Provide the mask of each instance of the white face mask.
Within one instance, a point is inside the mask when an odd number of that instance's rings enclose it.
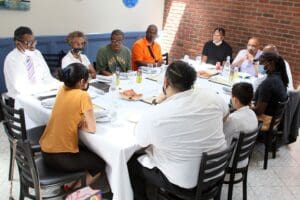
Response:
[[[222,44],[222,40],[218,42],[214,41],[212,42],[217,46],[218,46]]]
[[[25,55],[30,56],[34,56],[35,54],[35,52],[30,50],[26,49],[24,52]]]

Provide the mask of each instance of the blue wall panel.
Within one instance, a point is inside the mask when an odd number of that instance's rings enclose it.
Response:
[[[57,54],[62,50],[67,52],[70,48],[66,42],[66,35],[62,36],[37,36],[36,38],[38,42],[36,47],[43,53],[50,53]],[[98,49],[102,46],[110,43],[110,33],[104,34],[91,34],[87,35],[88,42],[84,52],[92,62],[96,60],[96,56]],[[0,94],[6,91],[5,83],[4,81],[3,70],[4,60],[7,54],[15,47],[12,38],[5,38],[0,40]],[[131,49],[132,45],[136,40],[144,35],[144,32],[126,32],[125,35],[124,45]]]

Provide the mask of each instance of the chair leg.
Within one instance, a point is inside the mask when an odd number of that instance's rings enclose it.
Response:
[[[264,161],[263,168],[266,169],[267,169],[268,161],[268,156],[271,140],[270,133],[267,133],[267,135],[265,139],[265,150]]]
[[[11,147],[10,150],[10,156],[9,167],[9,171],[8,180],[11,181],[12,179],[12,172],[13,174],[12,169],[12,165],[13,161],[12,154],[13,153]]]
[[[228,198],[226,199],[231,200],[232,199],[233,191],[234,182],[233,184],[235,176],[235,175],[236,174],[232,173],[231,172],[228,186]]]
[[[20,180],[20,191],[19,200],[24,200],[25,196],[24,198],[24,187],[22,183],[21,182]]]
[[[222,189],[222,185],[221,185],[217,195],[214,197],[214,200],[220,200],[221,198]]]
[[[247,200],[247,170],[244,175],[242,176],[244,176],[243,183],[243,200]]]
[[[273,143],[272,146],[272,158],[275,159],[276,157],[276,153],[277,147],[276,149],[277,145],[277,138],[276,135]]]

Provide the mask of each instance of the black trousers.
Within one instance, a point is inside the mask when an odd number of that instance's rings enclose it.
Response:
[[[168,192],[175,193],[173,192],[180,190],[184,190],[178,186],[171,183],[159,169],[155,167],[151,169],[144,167],[138,162],[137,158],[143,154],[141,153],[137,153],[132,156],[132,157],[128,162],[128,167],[131,184],[131,185],[133,189],[134,196],[134,200],[146,200],[150,199],[147,196],[146,190],[146,186],[149,185],[157,187],[166,189]]]
[[[42,155],[47,165],[52,168],[59,171],[74,172],[86,170],[93,176],[94,176],[105,169],[105,161],[98,156],[94,153],[89,150],[85,147],[79,146],[79,152],[77,153],[50,153],[42,152]]]

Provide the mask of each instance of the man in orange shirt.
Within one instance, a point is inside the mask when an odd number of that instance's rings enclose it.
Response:
[[[140,39],[135,42],[132,48],[132,60],[133,70],[137,70],[138,66],[147,66],[147,64],[153,64],[157,63],[157,66],[161,66],[162,63],[163,65],[163,60],[160,46],[155,40],[157,36],[157,29],[156,25],[149,25],[146,32],[146,36]]]

